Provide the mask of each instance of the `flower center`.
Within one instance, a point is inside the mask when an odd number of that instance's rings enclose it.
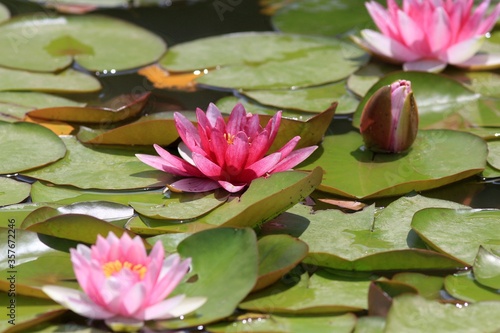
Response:
[[[224,136],[224,137],[226,140],[228,144],[232,144],[234,143],[235,135],[233,135],[229,133],[225,133]]]
[[[141,264],[135,264],[135,265],[127,261],[123,262],[122,262],[118,260],[114,260],[116,261],[106,263],[102,267],[104,273],[106,277],[109,277],[119,272],[123,269],[127,269],[137,274],[141,280],[143,279],[147,271],[147,268]]]

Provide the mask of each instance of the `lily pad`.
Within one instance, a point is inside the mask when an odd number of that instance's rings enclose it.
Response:
[[[160,61],[161,65],[169,71],[189,71],[219,68],[211,71],[197,79],[197,83],[207,86],[230,89],[286,89],[311,86],[338,81],[345,78],[368,60],[368,55],[351,44],[334,39],[273,33],[252,33],[239,33],[206,38],[176,45],[170,49]]]
[[[323,35],[328,37],[341,34],[354,33],[363,28],[374,26],[370,17],[364,5],[365,0],[303,0],[301,1],[294,1],[279,10],[272,18],[272,24],[278,30],[284,32],[311,35]]]
[[[54,162],[64,157],[66,152],[66,148],[63,142],[58,136],[48,129],[37,124],[22,122],[14,123],[0,122],[0,159],[2,162],[0,165],[0,174],[20,172],[49,164]]]
[[[339,107],[335,110],[337,114],[346,114],[354,112],[358,104],[358,100],[348,93],[345,87],[346,81],[339,82],[322,86],[302,89],[286,90],[261,90],[243,92],[244,95],[253,99],[264,105],[269,105],[280,109],[284,109],[318,113],[322,112],[330,107],[333,102],[338,102]]]
[[[498,228],[500,224],[500,210],[432,208],[428,208],[420,211],[415,214],[412,221],[411,226],[422,239],[431,247],[439,251],[450,255],[471,265],[472,267],[480,245],[485,247],[499,245],[500,243],[500,235],[491,231]]]
[[[51,73],[47,73],[31,72],[6,68],[0,68],[0,76],[3,78],[0,82],[0,91],[23,91],[28,90],[32,91],[53,92],[80,93],[86,93],[100,91],[101,85],[97,79],[92,76],[71,69],[67,69],[61,72],[55,74]],[[7,55],[8,52],[2,53]]]
[[[327,267],[338,270],[353,271],[369,271],[420,270],[424,269],[431,270],[454,269],[466,264],[449,256],[425,249],[425,245],[421,241],[411,230],[410,225],[413,214],[422,208],[431,207],[451,207],[456,208],[465,207],[452,202],[418,196],[404,197],[397,200],[376,214],[373,206],[366,207],[363,211],[347,214],[337,210],[317,210],[313,215],[307,206],[296,205],[274,220],[269,222],[262,226],[262,234],[286,233],[299,238],[309,246],[309,255],[303,261],[309,264]]]
[[[304,242],[286,235],[270,235],[260,239],[258,242],[259,262],[259,278],[252,291],[260,290],[271,285],[280,279],[291,270],[305,258],[308,252],[308,246]]]
[[[474,275],[475,279],[481,284],[488,287],[500,290],[500,257],[498,247],[496,253],[489,251],[481,246],[475,259],[473,267]]]
[[[500,140],[496,140],[498,141],[491,141],[487,142],[488,147],[488,151],[489,151],[487,160],[490,165],[497,169],[500,169]]]
[[[227,193],[222,192],[198,193],[187,193],[179,194],[173,193],[165,200],[160,204],[156,204],[136,202],[131,202],[129,203],[138,213],[151,218],[160,219],[185,221],[194,219],[209,212],[223,204],[226,200],[228,196]]]
[[[63,106],[42,108],[28,112],[29,117],[51,120],[86,123],[96,123],[98,124],[118,122],[135,116],[141,112],[148,100],[150,93],[136,95],[121,95],[101,106]]]
[[[400,67],[384,63],[376,62],[372,61],[365,66],[361,68],[351,75],[349,77],[347,80],[347,86],[350,91],[359,97],[365,96],[373,85],[377,83],[382,77],[392,72],[400,70]]]
[[[191,276],[196,276],[195,282],[180,284],[173,293],[180,294],[185,294],[190,297],[206,297],[207,301],[202,307],[195,311],[194,316],[187,316],[183,320],[177,319],[156,323],[161,327],[172,328],[189,327],[206,324],[226,317],[232,314],[239,302],[250,292],[256,281],[258,261],[257,246],[255,234],[251,229],[218,228],[199,232],[183,240],[178,247],[179,254],[185,258],[192,257],[192,267]]]
[[[218,323],[213,325],[209,325],[208,330],[215,333],[247,332],[250,333],[278,333],[301,332],[328,333],[334,332],[337,333],[351,333],[356,323],[356,318],[354,314],[348,313],[349,314],[322,316],[302,316],[280,315],[276,314],[263,316],[258,314],[253,315],[243,315],[239,317],[237,321],[226,323]]]
[[[80,141],[85,143],[94,144],[123,145],[142,145],[149,146],[155,144],[163,146],[167,146],[175,142],[179,137],[173,116],[174,112],[161,112],[145,116],[134,122],[110,129],[94,129],[81,126],[77,136]],[[190,112],[182,112],[190,119],[194,119],[194,113],[189,117]]]
[[[490,288],[479,283],[470,272],[466,272],[447,276],[444,281],[446,291],[452,296],[458,299],[469,302],[492,301],[500,301],[500,292],[496,289]]]
[[[307,169],[320,166],[326,170],[323,180],[318,189],[323,191],[348,197],[362,199],[398,195],[416,191],[431,189],[463,179],[479,173],[484,169],[487,151],[485,142],[477,136],[462,132],[443,130],[420,130],[412,147],[407,153],[395,154],[388,154],[374,153],[364,147],[362,138],[359,133],[351,132],[343,135],[326,136],[322,144],[300,168]],[[467,155],[467,160],[461,157]]]
[[[124,149],[112,148],[94,148],[83,145],[77,141],[75,137],[69,136],[62,138],[68,150],[66,156],[58,162],[47,167],[23,173],[26,175],[38,179],[44,180],[59,185],[70,185],[85,189],[104,189],[117,190],[164,186],[164,184],[168,183],[172,176],[158,170],[155,170],[141,162],[135,157],[137,150],[133,151]]]
[[[0,43],[4,45],[11,45],[12,52],[3,52],[0,57],[0,64],[7,67],[35,71],[46,71],[53,72],[68,67],[74,61],[87,70],[113,73],[123,70],[142,66],[154,62],[162,56],[166,49],[166,45],[161,38],[144,29],[129,23],[110,17],[94,15],[76,16],[51,16],[41,12],[40,15],[22,16],[13,19],[0,26]]]
[[[434,276],[426,275],[419,273],[406,272],[402,273],[399,273],[393,276],[392,280],[408,284],[416,288],[419,294],[427,299],[440,299],[441,291],[444,286],[444,278],[440,276]]]
[[[239,305],[241,309],[267,313],[321,314],[328,314],[357,311],[361,311],[368,308],[367,304],[369,280],[358,280],[351,278],[347,278],[335,275],[318,269],[310,278],[307,272],[299,276],[295,275],[286,276],[278,283],[273,286],[252,294],[243,302]]]
[[[0,23],[6,21],[10,18],[10,13],[8,9],[5,5],[0,3]]]
[[[31,187],[30,184],[3,177],[0,177],[0,206],[15,204],[20,202],[27,198],[29,195]]]
[[[361,101],[353,117],[353,126],[359,127],[360,116],[364,106],[373,93],[381,87],[402,79],[411,81],[415,99],[418,106],[419,116],[419,128],[429,128],[437,123],[442,122],[456,115],[464,119],[468,120],[474,117],[479,111],[477,105],[477,101],[480,95],[468,89],[453,79],[438,74],[423,72],[405,72],[397,71],[389,74],[383,77],[372,86]],[[471,102],[470,107],[464,107],[465,102]],[[472,112],[472,116],[468,114]]]
[[[412,295],[403,295],[396,298],[386,320],[385,332],[397,332],[418,333],[423,332],[434,333],[451,332],[458,333],[483,332],[494,332],[500,330],[500,324],[497,319],[500,315],[500,302],[482,302],[465,306],[457,306],[454,304],[441,304],[437,302],[426,300],[420,296]]]

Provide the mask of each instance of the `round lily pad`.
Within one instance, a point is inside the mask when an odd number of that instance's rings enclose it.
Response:
[[[286,89],[311,86],[338,81],[345,78],[368,61],[368,55],[351,44],[335,39],[272,33],[252,33],[239,33],[206,38],[176,45],[170,49],[160,61],[161,65],[169,71],[190,71],[210,69],[208,73],[198,78],[196,83],[212,87],[232,89]]]
[[[487,143],[489,152],[487,160],[490,165],[497,169],[500,169],[500,140],[496,141],[490,141]]]
[[[47,167],[24,173],[26,175],[38,179],[44,180],[59,185],[71,185],[85,189],[131,189],[163,186],[167,183],[171,182],[171,175],[152,168],[139,161],[135,156],[138,151],[124,149],[110,148],[95,148],[83,145],[77,141],[75,137],[71,136],[63,137],[64,144],[67,146],[68,151],[65,157],[59,161]]]
[[[480,138],[469,133],[446,130],[420,130],[412,147],[407,153],[394,154],[374,153],[365,148],[361,135],[355,132],[325,137],[321,147],[304,163],[299,167],[307,169],[320,166],[326,171],[322,183],[318,188],[323,191],[353,198],[371,198],[385,196],[401,195],[413,191],[420,191],[434,188],[460,180],[481,172],[485,167],[487,152],[486,143]]]
[[[34,15],[16,17],[0,26],[0,44],[9,46],[10,52],[1,52],[0,57],[0,65],[9,67],[34,71],[48,71],[53,72],[68,67],[74,59],[79,65],[88,70],[113,73],[122,70],[139,67],[153,62],[160,58],[167,48],[164,41],[159,37],[144,29],[129,23],[110,17],[94,15],[76,16],[53,16],[46,13],[38,13]]]
[[[21,182],[8,178],[0,177],[0,206],[15,204],[21,202],[29,196],[31,187],[30,184]]]
[[[0,122],[0,159],[3,163],[0,163],[0,174],[14,173],[20,172],[49,164],[58,160],[64,157],[66,152],[66,147],[60,138],[50,130],[37,124],[22,122],[14,123]]]

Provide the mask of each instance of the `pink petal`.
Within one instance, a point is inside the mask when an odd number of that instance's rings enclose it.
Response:
[[[249,114],[247,114],[247,121],[244,129],[243,130],[247,135],[249,137],[249,141],[253,141],[254,140],[256,136],[258,136],[262,129],[259,118],[258,114],[256,114],[249,116]]]
[[[155,303],[147,307],[144,311],[144,320],[151,320],[166,319],[174,317],[171,313],[177,305],[178,306],[182,302],[186,295],[179,295],[157,303]]]
[[[237,175],[241,172],[246,163],[249,152],[249,147],[248,138],[244,132],[239,132],[234,139],[233,144],[229,144],[226,151],[225,158],[226,164],[225,169],[228,174],[232,176]]]
[[[179,154],[183,160],[184,159],[187,162],[193,166],[195,166],[194,162],[192,158],[192,151],[188,148],[186,144],[182,142],[180,142],[178,146],[178,150]]]
[[[170,310],[170,314],[174,317],[178,317],[189,314],[190,313],[194,311],[200,307],[205,303],[207,299],[204,297],[186,297],[179,303],[174,308]]]
[[[170,294],[175,288],[179,284],[186,274],[191,263],[191,259],[187,259],[181,262],[178,254],[173,254],[166,258],[163,264],[159,279],[155,286],[156,293],[152,295],[149,301],[149,304],[157,303],[157,302],[162,300]]]
[[[278,163],[275,168],[271,171],[272,173],[284,171],[291,169],[309,157],[318,147],[316,146],[311,146],[305,148],[299,149],[291,153],[285,158]]]
[[[211,127],[215,128],[222,132],[224,132],[225,127],[224,122],[224,120],[220,111],[216,106],[215,104],[211,103],[210,103],[207,109],[206,116],[208,120]]]
[[[214,156],[210,156],[219,166],[223,167],[225,164],[226,151],[228,146],[228,142],[224,137],[224,133],[216,129],[214,129],[212,133],[211,142],[210,140],[209,148],[213,155]]]
[[[140,310],[143,305],[146,295],[146,290],[145,286],[141,283],[136,283],[132,288],[125,292],[122,303],[124,312],[123,314],[127,316],[134,316],[135,313]]]
[[[248,154],[247,160],[246,162],[247,166],[252,164],[263,157],[266,153],[271,145],[268,137],[269,134],[267,130],[263,130],[254,138],[251,144]]]
[[[365,29],[361,31],[361,33],[364,40],[371,51],[382,56],[401,62],[413,61],[419,58],[419,55],[412,51],[404,45],[377,32],[369,29]]]
[[[241,103],[237,103],[233,109],[230,115],[228,122],[226,126],[226,132],[229,134],[234,135],[239,132],[242,131],[246,124],[246,111]]]
[[[447,49],[441,60],[446,61],[451,64],[462,63],[466,61],[476,54],[480,49],[482,44],[483,38],[479,37],[475,37],[454,45]]]
[[[219,185],[225,189],[227,191],[231,193],[235,193],[240,191],[248,185],[247,183],[239,185],[236,185],[230,182],[220,180],[219,182],[218,180]]]
[[[404,12],[400,10],[398,13],[398,21],[399,31],[401,36],[401,40],[397,41],[411,49],[413,53],[417,53],[421,55],[429,53],[428,45],[425,44],[425,33],[421,26],[411,17]]]
[[[300,136],[296,136],[293,138],[288,142],[281,148],[280,147],[279,151],[282,155],[282,158],[284,158],[289,154],[291,153],[298,143],[301,138]]]
[[[437,53],[440,49],[445,48],[449,45],[451,41],[450,26],[450,21],[448,15],[441,6],[434,11],[433,15],[432,26],[427,37],[429,42],[429,45],[431,53]]]
[[[432,72],[436,73],[441,71],[444,70],[447,65],[447,63],[440,60],[416,60],[418,61],[406,62],[403,65],[403,69],[406,71],[415,71]]]
[[[496,23],[500,15],[500,3],[496,5],[496,6],[492,13],[485,19],[483,20],[479,26],[479,27],[476,32],[478,35],[482,35],[492,30]]]
[[[218,182],[207,178],[185,178],[170,184],[169,187],[173,188],[179,191],[186,192],[204,192],[213,190],[219,188],[220,186]]]
[[[190,120],[188,120],[185,116],[178,112],[175,112],[174,115],[175,124],[178,132],[182,140],[191,150],[196,151],[197,147],[201,146],[200,136],[197,130]]]
[[[91,301],[85,294],[74,289],[51,285],[42,287],[43,292],[47,294],[53,300],[74,312],[85,317],[96,319],[105,319],[113,317],[115,314],[108,311],[107,310]]]
[[[282,155],[278,151],[265,157],[259,160],[248,167],[239,175],[238,180],[243,183],[248,183],[254,179],[262,176],[274,168],[281,159]]]
[[[476,54],[476,55],[464,62],[460,63],[455,63],[454,66],[475,70],[475,69],[480,70],[486,70],[500,68],[500,54]]]
[[[276,137],[281,123],[282,115],[282,111],[278,111],[269,121],[265,128],[265,129],[269,134],[267,146],[266,151],[270,148]]]
[[[222,170],[220,166],[216,165],[216,164],[205,157],[199,154],[195,153],[193,153],[193,159],[200,172],[207,177],[213,179],[219,179],[222,175]]]
[[[397,30],[391,17],[388,11],[380,4],[374,1],[364,3],[367,9],[374,22],[381,32],[391,38],[395,38],[396,34],[397,34]]]

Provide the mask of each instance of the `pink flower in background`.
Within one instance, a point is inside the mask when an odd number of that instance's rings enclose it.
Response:
[[[182,159],[169,153],[158,145],[154,146],[160,156],[155,156],[139,154],[136,155],[141,161],[157,169],[179,176],[186,177],[169,185],[170,189],[189,192],[200,192],[212,190],[221,187],[230,192],[237,192],[248,186],[251,181],[262,176],[290,169],[306,159],[318,146],[313,146],[293,151],[301,136],[296,136],[276,152],[265,156],[276,137],[281,119],[281,110],[270,120],[265,128],[260,125],[259,116],[248,113],[241,104],[237,104],[232,110],[227,125],[218,108],[213,104],[209,104],[206,114],[200,109],[196,110],[198,124],[197,128],[186,118],[180,113],[175,113],[176,127],[183,142],[178,146]]]
[[[94,319],[104,319],[109,327],[117,331],[127,330],[132,331],[141,328],[145,320],[166,319],[183,315],[195,310],[205,302],[205,298],[187,298],[181,295],[165,299],[180,282],[187,272],[190,264],[190,258],[182,261],[177,253],[164,258],[164,251],[162,243],[157,241],[148,257],[141,237],[137,236],[133,239],[126,233],[119,239],[111,232],[106,239],[99,235],[95,245],[89,247],[79,244],[76,249],[71,249],[71,258],[76,277],[83,291],[57,286],[43,286],[43,291],[51,298],[74,312],[86,317]]]
[[[405,70],[441,71],[448,64],[464,67],[492,67],[500,65],[500,55],[476,54],[479,50],[486,34],[492,29],[500,15],[500,4],[496,5],[490,15],[486,14],[491,1],[485,0],[473,10],[473,0],[403,0],[401,9],[394,0],[387,0],[387,9],[374,1],[366,2],[366,8],[381,32],[366,29],[361,32],[363,39],[356,39],[357,42],[378,56],[397,63],[402,63]]]

